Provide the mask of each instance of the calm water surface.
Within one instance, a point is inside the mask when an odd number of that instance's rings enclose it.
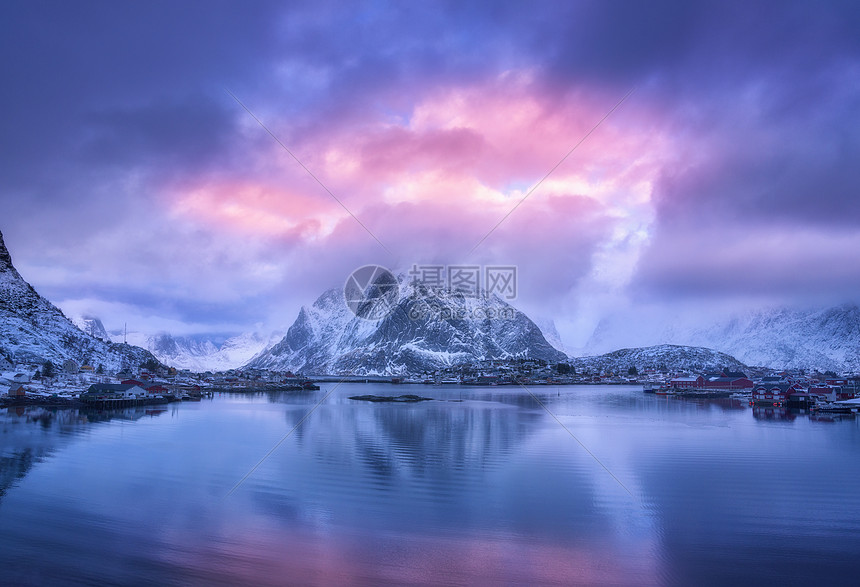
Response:
[[[477,584],[760,585],[764,584],[855,585],[860,581],[860,422],[856,417],[821,419],[779,410],[754,409],[731,400],[699,401],[645,395],[638,387],[540,387],[533,390],[551,414],[521,389],[346,384],[339,387],[291,435],[286,436],[335,384],[324,384],[320,392],[215,396],[214,400],[108,413],[11,409],[0,414],[0,584],[153,584],[164,585],[271,584],[332,585]],[[348,400],[349,395],[416,393],[436,399],[418,404],[375,404]]]

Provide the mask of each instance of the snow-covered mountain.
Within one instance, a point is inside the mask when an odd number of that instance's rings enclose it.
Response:
[[[0,355],[6,355],[21,363],[42,363],[49,359],[57,365],[70,358],[80,364],[88,363],[94,366],[102,365],[106,370],[115,371],[127,367],[136,367],[154,357],[148,351],[134,346],[103,341],[79,329],[56,307],[36,292],[32,286],[23,279],[13,265],[10,255],[0,233]]]
[[[860,308],[852,303],[828,308],[807,310],[782,308],[761,309],[712,318],[696,323],[680,318],[653,322],[650,329],[640,327],[636,332],[631,332],[631,324],[645,324],[645,318],[636,319],[621,315],[607,317],[599,324],[583,353],[596,354],[614,346],[673,344],[708,347],[730,354],[746,364],[781,369],[796,368],[826,370],[841,372],[860,372]]]
[[[598,372],[610,371],[625,374],[630,367],[635,367],[640,373],[644,370],[666,368],[672,371],[686,371],[696,373],[727,370],[736,371],[743,371],[748,367],[733,356],[707,348],[675,345],[658,345],[649,347],[621,349],[597,356],[582,357],[573,359],[569,362],[579,371]]]
[[[552,347],[536,325],[526,316],[496,296],[466,297],[460,294],[428,289],[401,279],[397,304],[389,314],[380,320],[371,321],[356,317],[345,304],[343,291],[335,289],[325,292],[309,307],[303,307],[294,323],[280,342],[248,363],[247,367],[299,371],[309,374],[419,374],[470,361],[515,357],[530,357],[553,361],[566,361],[566,355]]]
[[[166,333],[151,335],[135,332],[114,332],[111,338],[118,342],[126,338],[130,342],[148,350],[162,362],[167,365],[196,372],[215,371],[224,371],[242,366],[254,357],[275,344],[283,337],[283,332],[277,332],[267,335],[256,332],[250,332],[227,338],[207,335],[191,336],[176,336]]]
[[[860,372],[860,309],[853,303],[824,309],[814,310],[799,310],[781,309],[755,312],[733,318],[725,323],[692,332],[689,339],[728,352],[748,364],[780,368],[797,368]]]

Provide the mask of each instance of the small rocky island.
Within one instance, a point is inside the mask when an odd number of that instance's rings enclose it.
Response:
[[[363,395],[352,396],[348,399],[355,400],[377,402],[389,402],[408,403],[426,401],[432,401],[433,398],[428,398],[410,394],[405,395],[395,396]]]

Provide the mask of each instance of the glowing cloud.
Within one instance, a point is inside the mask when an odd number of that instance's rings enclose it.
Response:
[[[381,114],[371,120],[351,120],[343,127],[321,126],[306,134],[296,152],[324,184],[390,248],[411,256],[430,250],[434,256],[449,255],[448,262],[458,261],[605,115],[619,97],[584,90],[557,92],[536,82],[529,72],[507,72],[486,82],[442,87],[420,96],[407,116],[395,118]],[[482,258],[531,264],[531,277],[539,282],[559,275],[558,267],[528,261],[539,253],[533,243],[566,248],[565,254],[580,259],[562,280],[570,286],[589,273],[613,287],[624,285],[648,236],[654,216],[651,199],[653,185],[673,147],[654,123],[654,116],[639,109],[608,120],[562,163],[477,252]],[[172,213],[231,230],[282,236],[299,247],[307,245],[354,248],[372,244],[362,231],[344,231],[337,227],[355,221],[276,145],[264,144],[256,154],[253,177],[201,178],[194,187],[178,193],[171,203]],[[266,121],[272,128],[284,126],[278,121]]]

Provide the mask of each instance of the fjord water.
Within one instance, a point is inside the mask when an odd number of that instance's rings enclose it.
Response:
[[[792,584],[856,584],[860,567],[860,424],[855,417],[816,418],[774,409],[753,409],[732,399],[705,401],[645,395],[639,387],[583,386],[533,388],[537,400],[519,387],[397,386],[382,384],[342,384],[311,412],[336,384],[315,392],[264,394],[219,394],[213,400],[103,413],[73,410],[9,409],[0,415],[0,559],[3,584],[304,584],[619,584],[623,585]],[[413,392],[435,400],[413,404],[369,403],[347,399],[356,394],[394,395]]]

